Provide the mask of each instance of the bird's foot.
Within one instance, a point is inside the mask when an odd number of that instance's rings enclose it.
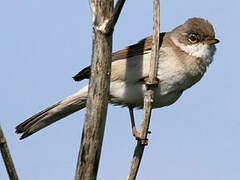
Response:
[[[148,145],[148,139],[147,138],[143,138],[139,135],[141,134],[135,129],[137,128],[133,128],[132,131],[133,135],[136,139],[138,141],[143,145],[145,146]],[[149,131],[148,133],[150,133]]]
[[[159,79],[155,77],[153,83],[151,83],[149,77],[145,77],[147,78],[144,78],[144,82],[145,84],[150,85],[158,86],[159,82]]]

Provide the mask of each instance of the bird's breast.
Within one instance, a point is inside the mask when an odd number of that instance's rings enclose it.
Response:
[[[181,59],[179,57],[172,55],[170,55],[166,56],[166,55],[161,58],[160,56],[160,61],[158,67],[158,71],[157,75],[160,82],[159,85],[160,94],[163,95],[176,91],[182,91],[190,87],[200,80],[204,73],[206,69],[205,65],[202,64],[199,60],[195,58],[191,58]]]

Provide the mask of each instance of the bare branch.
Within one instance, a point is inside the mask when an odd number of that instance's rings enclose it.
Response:
[[[111,20],[110,27],[113,30],[123,5],[125,1],[119,0],[119,2],[115,14],[113,12],[113,0],[89,0],[90,5],[92,13],[93,34],[92,49],[92,55],[91,76],[89,84],[87,107],[84,126],[83,130],[82,135],[81,145],[79,153],[77,167],[75,175],[75,180],[95,180],[97,176],[99,162],[100,158],[105,126],[108,102],[108,98],[110,81],[111,69],[112,47],[112,33],[106,31],[105,29],[107,25]]]
[[[127,178],[127,180],[135,180],[137,175],[137,174],[140,164],[144,150],[145,146],[148,142],[147,137],[149,126],[151,116],[152,104],[154,97],[154,93],[153,88],[155,88],[157,84],[157,73],[159,54],[159,35],[160,29],[160,5],[159,0],[153,0],[154,2],[154,26],[153,37],[152,46],[151,59],[149,77],[147,84],[146,82],[147,90],[144,99],[144,103],[143,118],[141,122],[140,134],[141,138],[144,141],[138,141],[137,145],[135,149],[133,159],[131,165],[130,172]]]
[[[118,0],[118,2],[116,4],[112,15],[111,18],[105,20],[104,23],[101,24],[101,26],[98,26],[97,29],[102,32],[106,34],[111,33],[112,33],[115,25],[118,19],[123,6],[125,2],[125,0]]]
[[[11,180],[18,180],[18,178],[14,165],[13,161],[10,154],[6,140],[6,138],[4,136],[3,132],[1,128],[1,125],[0,127],[0,145],[1,153],[5,164],[6,170],[7,168],[8,175],[10,179]]]
[[[146,144],[147,146],[147,136],[149,124],[150,123],[151,111],[151,105],[153,97],[153,92],[150,90],[145,93],[144,104],[143,114],[143,118],[141,122],[140,135],[142,137],[142,141],[138,141],[137,146],[136,145],[131,165],[130,172],[127,178],[127,180],[135,180],[137,175],[137,174],[141,161],[145,146]],[[150,108],[146,108],[149,107],[150,107]]]
[[[118,19],[123,6],[125,2],[125,0],[118,0],[115,6],[112,17],[110,19],[106,25],[105,29],[105,33],[111,33],[113,30],[116,23]]]
[[[96,12],[95,3],[96,3],[95,0],[89,0],[89,3],[92,15],[92,22],[94,22]]]
[[[150,70],[149,74],[149,78],[150,84],[156,84],[154,83],[155,81],[157,76],[157,72],[159,59],[159,41],[160,27],[160,4],[159,0],[154,0],[154,20],[153,37],[152,46],[151,59]]]

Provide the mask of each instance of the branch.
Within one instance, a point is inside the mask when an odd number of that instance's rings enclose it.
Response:
[[[112,49],[112,32],[116,23],[125,0],[119,0],[113,13],[113,0],[89,0],[90,5],[92,13],[93,34],[92,47],[92,52],[91,75],[88,91],[88,96],[86,113],[80,148],[75,176],[75,180],[95,180],[97,176],[98,168],[101,152],[105,126],[107,110],[109,90],[110,86],[111,67]],[[106,25],[110,29],[106,31]]]
[[[11,180],[18,180],[18,178],[14,165],[13,161],[10,154],[6,140],[6,138],[4,136],[3,132],[1,128],[1,125],[0,127],[0,146],[1,152],[5,165],[6,169],[8,173],[8,175],[10,179]]]
[[[159,54],[159,48],[160,16],[160,5],[159,0],[153,0],[154,2],[154,24],[153,37],[152,46],[151,59],[149,77],[148,81],[146,84],[147,90],[144,97],[144,101],[143,118],[141,122],[140,135],[142,140],[145,140],[143,141],[138,141],[137,146],[136,145],[131,165],[130,172],[127,178],[127,180],[135,180],[137,175],[137,174],[141,161],[145,146],[147,145],[147,137],[149,126],[151,116],[152,104],[154,97],[154,93],[153,89],[156,88],[157,82],[157,73]]]
[[[106,34],[111,33],[113,32],[115,24],[116,24],[120,14],[123,6],[125,2],[125,0],[118,0],[113,11],[113,13],[111,17],[105,21],[102,25],[97,27],[98,30]]]
[[[160,25],[160,4],[159,0],[154,0],[154,21],[153,36],[152,47],[151,56],[151,60],[149,76],[149,85],[154,85],[157,75],[157,71],[159,59],[159,43]]]
[[[113,31],[114,27],[117,22],[118,19],[123,6],[125,2],[125,0],[118,0],[115,6],[112,17],[111,17],[106,25],[105,29],[105,33],[111,33]]]
[[[151,113],[151,105],[153,97],[153,91],[147,91],[145,94],[144,101],[143,118],[141,122],[140,135],[143,140],[147,140],[147,137],[148,129],[150,121]],[[146,141],[144,142],[142,142],[141,140],[137,142],[137,147],[136,145],[131,165],[130,172],[127,178],[127,180],[135,180],[137,175],[137,174],[141,161],[145,146],[146,145],[147,145]]]

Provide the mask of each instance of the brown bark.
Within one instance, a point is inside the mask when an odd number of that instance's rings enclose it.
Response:
[[[113,8],[114,0],[89,0],[90,5],[92,13],[93,34],[92,49],[92,54],[91,77],[90,79],[86,113],[84,126],[82,134],[82,137],[75,176],[75,180],[96,180],[98,168],[100,157],[102,144],[104,133],[106,118],[108,102],[108,98],[110,81],[111,63],[112,51],[112,34],[114,27],[116,23],[125,0],[119,0],[116,5],[114,11]]]
[[[159,0],[153,0],[154,4],[154,28],[152,45],[151,60],[149,76],[148,81],[146,84],[147,88],[147,90],[145,94],[144,101],[143,118],[141,122],[140,135],[142,140],[138,141],[137,146],[136,145],[131,165],[130,172],[127,178],[127,180],[135,180],[137,175],[137,174],[141,161],[145,146],[146,145],[148,144],[147,136],[148,132],[151,115],[152,105],[151,106],[154,97],[154,93],[153,89],[157,84],[156,85],[157,79],[157,73],[159,54],[159,41],[160,23],[160,4]]]
[[[13,161],[11,157],[10,152],[8,148],[7,141],[6,143],[6,138],[4,136],[3,132],[1,128],[1,125],[0,127],[0,148],[1,152],[4,162],[6,169],[8,173],[9,179],[12,180],[18,180],[18,178],[14,165]]]

